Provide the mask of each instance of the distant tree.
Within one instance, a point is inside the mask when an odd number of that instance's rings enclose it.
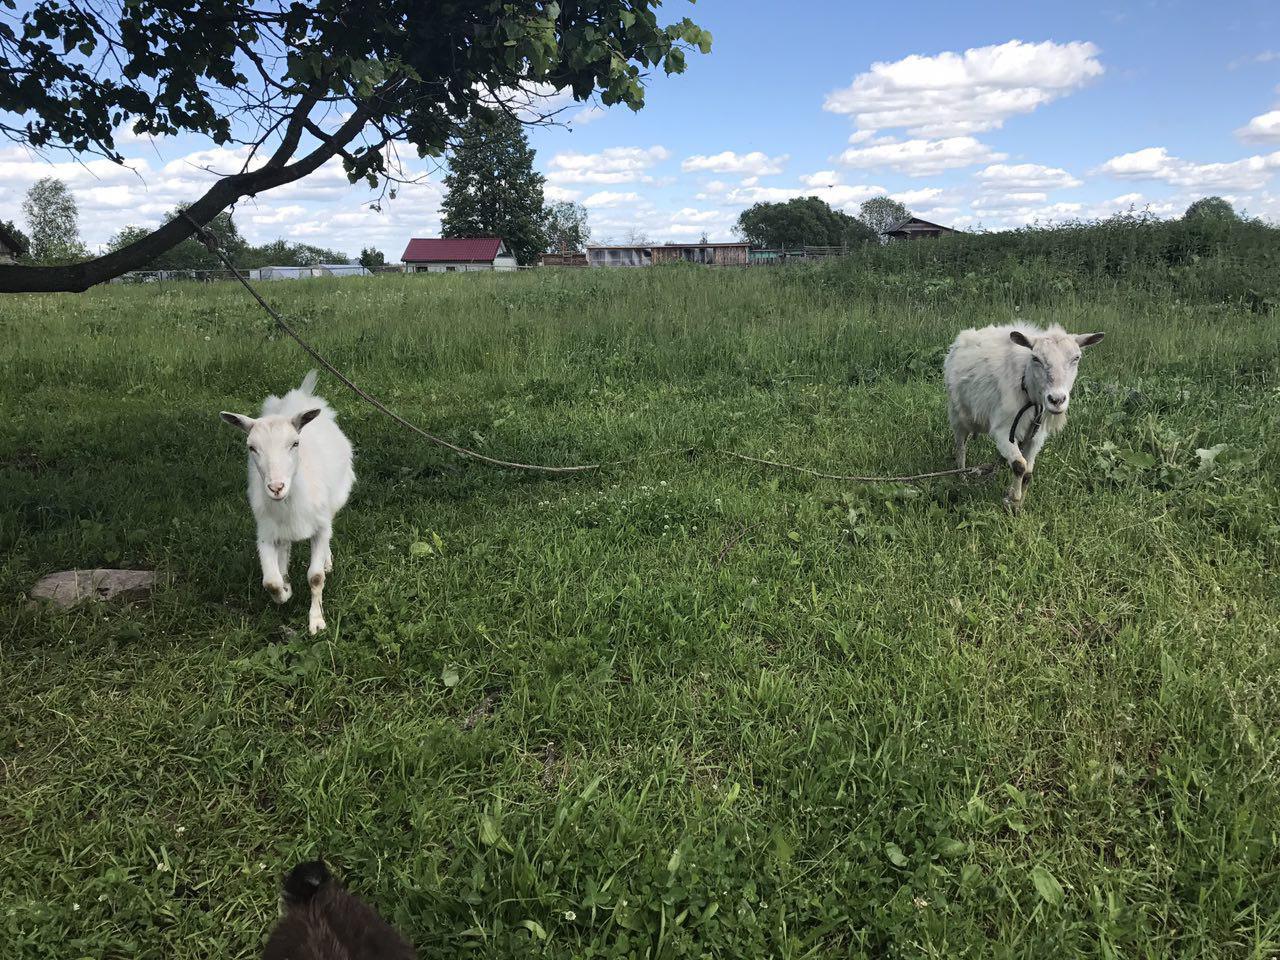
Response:
[[[545,228],[547,240],[546,248],[547,252],[558,253],[563,249],[567,252],[581,250],[590,238],[587,210],[583,204],[567,201],[561,201],[548,206],[545,217]]]
[[[1190,204],[1184,214],[1184,220],[1209,220],[1226,222],[1240,219],[1231,204],[1226,200],[1217,196],[1209,196],[1197,200]]]
[[[319,264],[345,264],[351,262],[347,254],[337,251],[302,243],[291,243],[280,238],[267,244],[251,246],[247,248],[243,258],[245,267],[252,268],[267,266],[313,266]]]
[[[80,239],[78,207],[72,193],[60,179],[47,177],[36,181],[27,192],[22,208],[27,221],[30,238],[28,257],[34,263],[48,265],[71,263],[86,258],[89,254]]]
[[[371,247],[362,248],[359,258],[359,263],[366,268],[371,268],[377,266],[382,266],[386,264],[385,256],[381,251]]]
[[[878,196],[863,202],[860,208],[859,219],[873,231],[877,239],[881,239],[881,234],[893,224],[910,217],[911,213],[905,205],[886,196]]]
[[[449,174],[445,177],[446,195],[441,205],[444,237],[497,236],[502,238],[521,265],[534,264],[545,249],[543,177],[533,169],[535,152],[529,145],[522,125],[515,117],[501,112],[490,118],[475,116],[464,125],[459,143],[449,158]]]
[[[774,203],[757,203],[740,214],[734,231],[744,240],[757,247],[774,248],[792,248],[805,245],[824,246],[850,246],[871,241],[875,237],[866,226],[857,219],[833,208],[825,201],[817,197],[811,196]]]
[[[0,228],[9,234],[18,243],[20,256],[25,258],[30,248],[30,240],[26,233],[22,230],[11,220],[0,221]]]
[[[215,270],[224,268],[222,261],[195,238],[187,238],[143,265],[142,270]],[[244,256],[248,247],[238,230],[229,211],[223,211],[207,224],[207,228],[217,239],[219,247],[236,266],[243,266]],[[152,229],[129,224],[109,240],[107,246],[108,252],[120,250],[150,234]],[[183,208],[179,207],[167,215],[168,220],[177,217]]]

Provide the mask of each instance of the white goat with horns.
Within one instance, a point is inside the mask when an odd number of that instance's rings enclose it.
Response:
[[[1025,323],[964,330],[954,340],[944,363],[944,376],[949,402],[949,419],[954,432],[956,467],[965,468],[968,437],[980,433],[988,433],[1014,474],[1004,502],[1015,512],[1020,509],[1039,453],[1048,436],[1063,429],[1082,350],[1102,340],[1104,333],[1071,335],[1057,324],[1043,330]]]
[[[269,396],[262,405],[261,417],[255,418],[224,411],[220,417],[247,434],[248,460],[248,498],[257,523],[257,544],[263,575],[263,585],[277,603],[285,603],[292,595],[287,572],[292,542],[310,539],[308,578],[311,589],[309,628],[312,635],[325,629],[322,600],[326,572],[332,571],[331,537],[333,519],[346,502],[355,481],[352,446],[339,427],[333,409],[314,393],[317,374],[314,370],[308,373],[299,387],[281,397]]]

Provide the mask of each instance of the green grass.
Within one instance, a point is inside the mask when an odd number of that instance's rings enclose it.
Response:
[[[1276,316],[1249,304],[1138,294],[1114,281],[1024,306],[1023,315],[1109,333],[1085,360],[1068,431],[1048,444],[1022,517],[1000,509],[1003,478],[908,488],[844,485],[712,457],[713,445],[836,472],[910,473],[947,467],[950,445],[938,367],[959,328],[1007,319],[1020,302],[1007,292],[898,286],[856,297],[836,266],[819,270],[568,272],[266,284],[266,292],[337,364],[425,428],[498,457],[572,464],[686,445],[702,452],[561,480],[509,473],[458,461],[414,439],[322,377],[357,451],[358,487],[337,525],[324,636],[306,637],[304,559],[295,555],[293,602],[278,609],[261,590],[243,484],[243,440],[216,418],[294,385],[310,365],[235,285],[107,288],[84,295],[0,299],[0,939],[5,957],[251,958],[275,916],[279,876],[299,858],[322,853],[430,957],[1274,957],[1280,949],[1280,623],[1279,336]],[[42,573],[94,565],[158,568],[163,584],[148,604],[53,611],[23,597]]]

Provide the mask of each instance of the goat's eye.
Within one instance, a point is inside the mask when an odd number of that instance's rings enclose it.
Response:
[[[1071,362],[1072,365],[1078,365],[1080,359],[1081,358],[1077,356],[1072,358],[1070,362]]]
[[[250,445],[248,449],[249,449],[250,453],[254,454],[258,454],[258,448],[254,446]]]
[[[1039,356],[1033,355],[1032,359],[1034,363],[1038,365],[1043,366],[1043,362]]]
[[[295,440],[292,444],[291,448],[298,448],[300,442]]]

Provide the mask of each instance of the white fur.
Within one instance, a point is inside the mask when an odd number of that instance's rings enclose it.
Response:
[[[222,418],[245,432],[248,451],[248,497],[257,525],[257,545],[263,572],[263,585],[278,603],[286,602],[293,594],[288,579],[289,550],[295,541],[309,540],[311,548],[308,578],[311,587],[310,630],[313,634],[325,629],[322,602],[325,573],[333,569],[330,542],[333,518],[345,504],[354,485],[353,450],[328,403],[314,394],[316,371],[309,372],[300,386],[280,397],[268,396],[257,419],[223,411]]]
[[[950,347],[944,366],[950,420],[954,434],[957,467],[965,467],[967,441],[972,434],[987,433],[1015,474],[1005,501],[1015,509],[1020,507],[1037,458],[1047,437],[1060,431],[1065,426],[1070,398],[1082,349],[1102,339],[1102,334],[1071,335],[1055,324],[1045,331],[1028,324],[990,326],[962,331]],[[1015,442],[1009,440],[1010,431],[1019,412],[1030,401],[1044,410],[1040,428],[1031,434],[1036,409],[1027,410],[1019,422]]]

